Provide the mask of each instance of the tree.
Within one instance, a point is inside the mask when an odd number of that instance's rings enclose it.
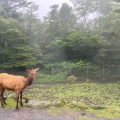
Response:
[[[95,25],[93,26],[97,27],[99,26],[99,28],[98,28],[99,30],[102,25],[102,19],[99,19],[99,18],[101,18],[105,17],[110,14],[110,13],[114,7],[114,5],[112,1],[113,0],[71,0],[71,1],[74,5],[76,14],[79,19],[78,19],[81,24],[82,21],[82,23],[86,29],[87,31],[91,31],[91,26]],[[98,22],[98,19],[100,20]]]
[[[9,17],[14,18],[18,18],[21,10],[22,10],[23,13],[23,9],[27,7],[32,3],[30,2],[25,1],[27,0],[0,0],[0,4],[2,7],[4,11],[3,14],[3,16],[8,18]]]
[[[64,2],[60,8],[58,8],[58,5],[55,5],[51,6],[51,10],[52,9],[49,13],[45,20],[45,24],[46,22],[48,27],[45,31],[46,35],[45,35],[43,43],[42,41],[42,46],[40,45],[43,50],[44,58],[43,56],[44,61],[49,63],[50,62],[60,62],[64,60],[65,60],[64,51],[64,45],[62,45],[62,43],[66,37],[67,36],[73,31],[75,30],[76,20],[76,18],[72,10],[72,6],[71,8],[68,4],[65,3]]]
[[[68,4],[64,3],[63,3],[59,11],[59,36],[60,38],[64,38],[71,32],[75,30],[77,21],[76,18],[75,14],[73,12],[72,6],[71,8]]]
[[[42,32],[38,30],[40,30],[42,25],[41,25],[42,23],[40,19],[38,18],[37,13],[36,13],[38,9],[38,5],[34,4],[36,3],[31,3],[33,4],[30,4],[27,8],[26,12],[23,14],[22,19],[24,21],[19,22],[22,27],[21,28],[21,29],[27,37],[29,40],[29,44],[32,49],[34,54],[32,55],[36,58],[36,62],[39,63],[41,63],[41,59],[40,61],[42,55],[41,52],[39,44],[39,39],[41,38],[40,34],[42,34],[39,32]]]
[[[11,19],[6,19],[1,17],[0,20],[1,31],[0,32],[0,67],[3,68],[9,68],[23,66],[31,66],[37,64],[36,57],[33,56],[34,52],[32,47],[30,47],[30,44],[26,35],[22,33],[20,29],[18,28],[18,24],[16,20],[9,18]]]
[[[93,61],[94,58],[97,54],[101,45],[101,43],[104,41],[98,36],[96,36],[91,34],[87,34],[87,35],[81,32],[76,32],[72,33],[66,37],[66,39],[63,43],[65,47],[65,55],[67,58],[67,60],[78,61],[81,59],[82,60],[91,61],[89,62]]]
[[[101,26],[97,28],[98,29],[99,29],[99,34],[106,40],[106,43],[102,45],[101,49],[100,50],[98,55],[96,56],[98,63],[102,64],[106,64],[111,65],[111,64],[118,65],[120,64],[120,56],[119,52],[120,54],[120,49],[118,48],[120,48],[119,44],[120,44],[119,40],[120,24],[119,25],[120,21],[119,8],[119,4],[115,4],[115,5],[111,7],[115,9],[112,9],[110,13],[105,16],[98,19],[98,20],[102,21]],[[94,29],[95,30],[98,32],[98,30]]]

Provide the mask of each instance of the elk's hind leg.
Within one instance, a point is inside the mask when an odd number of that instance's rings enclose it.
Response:
[[[0,95],[1,107],[4,108],[4,104],[5,102],[3,95],[3,94],[5,90],[1,85],[0,87]]]
[[[7,105],[6,100],[5,102],[6,98],[5,98],[3,93],[4,93],[5,89],[4,90],[2,94],[3,100],[4,105]]]

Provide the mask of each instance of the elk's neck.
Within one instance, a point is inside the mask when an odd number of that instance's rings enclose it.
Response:
[[[32,84],[33,80],[33,77],[32,79],[29,75],[26,81],[27,83],[26,82],[27,86],[30,86]]]

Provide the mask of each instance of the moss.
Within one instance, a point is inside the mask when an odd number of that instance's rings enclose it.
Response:
[[[117,110],[117,111],[114,109],[101,109],[103,110],[99,109],[101,110],[97,109],[99,110],[92,109],[88,109],[87,111],[93,113],[98,117],[102,117],[108,119],[113,119],[119,117],[120,117],[120,111]]]
[[[15,99],[11,98],[7,98],[6,101],[7,104],[4,106],[7,108],[15,108],[16,104],[16,103]]]
[[[67,102],[65,99],[60,99],[57,106],[60,107],[65,106]]]
[[[71,102],[67,104],[68,106],[74,108],[74,107],[79,108],[83,110],[84,110],[88,109],[88,106],[84,103],[75,101],[71,101]]]
[[[49,104],[41,103],[43,104],[39,104],[38,106],[35,107],[42,109],[43,108],[47,108],[51,105]]]
[[[16,99],[11,97],[7,97],[9,98],[6,98],[6,103],[5,108],[15,108],[16,106]],[[26,105],[25,101],[26,103],[25,99],[24,97],[23,102],[24,107]],[[20,107],[20,104],[19,105]]]
[[[78,120],[98,120],[96,118],[92,118],[85,116],[79,116],[75,118]]]

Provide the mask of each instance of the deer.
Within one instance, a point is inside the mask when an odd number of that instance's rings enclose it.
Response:
[[[20,104],[22,108],[23,106],[22,99],[22,95],[23,91],[26,87],[31,85],[34,79],[36,79],[36,71],[37,71],[40,69],[38,68],[34,69],[27,69],[27,71],[29,74],[27,78],[23,76],[9,74],[7,73],[1,73],[0,76],[0,95],[1,107],[4,108],[4,104],[6,104],[4,97],[4,92],[5,90],[14,91],[16,92],[16,110],[18,110],[18,105],[19,99],[20,97]]]

